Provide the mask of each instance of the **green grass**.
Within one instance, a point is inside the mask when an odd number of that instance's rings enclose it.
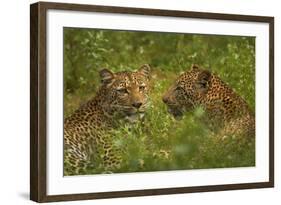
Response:
[[[181,72],[188,70],[191,64],[195,63],[207,68],[216,73],[230,86],[245,99],[254,111],[255,107],[255,39],[251,37],[196,35],[142,32],[108,31],[85,29],[76,29],[66,28],[64,33],[64,115],[68,116],[83,103],[94,96],[99,84],[98,69],[106,67],[113,71],[134,70],[143,64],[148,63],[152,66],[151,92],[150,97],[151,105],[146,114],[144,121],[131,125],[126,124],[114,131],[114,143],[124,150],[122,156],[125,162],[119,172],[129,172],[186,169],[194,169],[251,166],[255,166],[255,140],[240,140],[226,139],[223,143],[217,140],[200,120],[205,115],[199,107],[191,113],[187,113],[181,121],[176,121],[167,112],[166,108],[161,99],[163,94]],[[103,170],[89,170],[89,173],[98,173]]]

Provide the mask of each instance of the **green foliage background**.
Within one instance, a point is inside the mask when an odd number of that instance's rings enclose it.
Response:
[[[255,145],[254,140],[249,141],[235,140],[231,137],[222,142],[215,139],[205,125],[198,119],[204,117],[204,112],[199,108],[192,113],[187,114],[182,121],[176,121],[167,113],[166,108],[161,99],[164,92],[180,73],[188,70],[193,63],[209,69],[217,74],[230,86],[245,99],[253,110],[255,109],[255,37],[250,37],[207,35],[142,32],[116,31],[88,29],[64,28],[64,113],[65,117],[69,115],[83,103],[94,96],[99,84],[98,70],[105,67],[115,72],[125,70],[136,70],[143,64],[149,63],[152,68],[152,75],[151,106],[148,111],[144,122],[140,122],[133,125],[126,125],[115,131],[115,144],[124,150],[123,156],[124,164],[120,172],[152,171],[161,170],[230,167],[255,165]],[[89,173],[98,173],[104,170],[89,170]]]

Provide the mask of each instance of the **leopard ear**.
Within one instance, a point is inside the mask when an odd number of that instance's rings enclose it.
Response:
[[[191,67],[192,70],[199,70],[199,66],[196,64],[192,64]]]
[[[211,78],[211,72],[207,71],[208,70],[205,70],[201,71],[198,75],[197,81],[196,85],[197,83],[197,88],[198,88],[200,92],[206,92],[208,90],[210,78]]]
[[[141,66],[138,70],[139,74],[140,73],[148,79],[150,78],[150,73],[151,69],[149,65],[147,64],[145,64]]]
[[[114,73],[113,73],[109,70],[105,68],[99,71],[99,72],[101,80],[101,81],[103,84],[107,84],[113,81],[114,77]]]

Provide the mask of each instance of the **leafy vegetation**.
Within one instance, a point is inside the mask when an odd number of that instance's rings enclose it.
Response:
[[[226,139],[223,143],[215,139],[199,118],[204,117],[204,112],[199,108],[193,112],[186,114],[183,120],[179,121],[174,120],[167,112],[166,108],[161,99],[163,94],[179,74],[189,69],[193,62],[216,73],[230,86],[245,99],[253,110],[255,109],[255,39],[251,37],[225,36],[213,35],[183,34],[144,32],[116,31],[104,30],[86,29],[64,28],[64,109],[65,117],[69,115],[83,103],[94,96],[99,84],[98,70],[105,67],[115,72],[125,70],[135,70],[144,63],[150,64],[153,70],[152,75],[151,105],[143,122],[139,122],[132,125],[124,125],[114,133],[115,138],[114,142],[124,150],[123,154],[124,164],[120,172],[128,172],[185,169],[255,166],[255,140],[249,141]],[[103,170],[89,170],[89,173],[98,173]]]

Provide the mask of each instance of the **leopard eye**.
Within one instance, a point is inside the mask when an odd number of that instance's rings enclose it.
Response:
[[[118,87],[117,92],[124,94],[128,93],[127,89],[125,88],[119,88]]]
[[[174,89],[177,91],[181,91],[183,88],[179,86],[178,86]]]
[[[145,89],[145,87],[146,86],[143,85],[139,86],[139,90],[142,91],[146,90]]]

